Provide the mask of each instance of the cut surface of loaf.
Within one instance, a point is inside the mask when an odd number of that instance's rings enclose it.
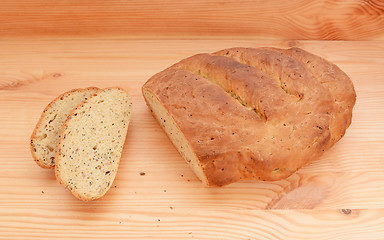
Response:
[[[95,87],[91,87],[84,89],[74,89],[62,94],[56,98],[50,103],[47,106],[44,110],[31,136],[30,146],[32,155],[35,161],[40,167],[47,168],[54,168],[57,147],[64,122],[72,110],[78,105],[90,97],[99,90]]]
[[[71,191],[73,195],[82,200],[88,201],[102,197],[112,185],[117,172],[129,124],[131,108],[131,101],[129,95],[123,90],[119,88],[108,88],[99,91],[92,97],[76,108],[69,116],[64,125],[63,129],[58,147],[55,170],[57,180],[63,185]]]
[[[201,180],[208,186],[221,186],[245,179],[272,180],[279,180],[287,177],[306,164],[317,158],[341,139],[351,122],[352,112],[356,97],[353,85],[348,76],[335,65],[320,57],[298,48],[283,49],[273,48],[230,48],[210,54],[199,54],[183,60],[149,79],[142,88],[144,97],[150,109],[180,153]]]

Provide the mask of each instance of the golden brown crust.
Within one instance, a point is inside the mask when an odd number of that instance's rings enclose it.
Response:
[[[94,89],[95,90],[99,89],[96,87],[87,87],[89,88],[81,89],[73,89],[66,92],[58,96],[47,105],[43,111],[38,122],[35,127],[31,136],[30,141],[30,148],[31,154],[35,162],[41,167],[46,169],[50,169],[54,168],[54,165],[50,166],[48,166],[40,162],[38,158],[35,153],[33,143],[37,136],[36,134],[38,130],[41,126],[43,119],[44,116],[46,111],[51,108],[51,106],[61,98],[65,96],[69,95],[74,92],[81,92],[90,90]]]
[[[170,114],[194,151],[211,186],[221,186],[244,179],[278,180],[287,177],[304,165],[317,158],[325,151],[334,145],[344,134],[351,122],[352,110],[356,97],[352,82],[337,66],[319,57],[298,48],[285,49],[269,48],[231,48],[211,54],[199,54],[186,59],[155,75],[142,88],[153,92]]]

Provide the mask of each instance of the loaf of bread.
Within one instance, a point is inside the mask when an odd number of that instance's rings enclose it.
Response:
[[[53,168],[55,165],[55,159],[57,147],[64,122],[72,110],[79,104],[86,100],[98,90],[99,88],[91,87],[84,89],[75,89],[67,92],[57,97],[50,103],[47,106],[44,110],[31,136],[30,145],[32,155],[35,161],[40,167],[47,168]]]
[[[128,128],[130,118],[131,106],[130,98],[126,92],[119,88],[108,88],[99,91],[92,97],[75,108],[68,117],[64,124],[57,150],[55,171],[57,180],[63,185],[71,191],[73,195],[82,200],[88,201],[102,197],[112,185],[117,172],[119,163]]]
[[[317,158],[342,138],[351,122],[352,112],[356,97],[353,85],[349,77],[335,65],[322,58],[298,48],[283,49],[273,48],[232,48],[209,54],[199,54],[183,60],[149,79],[142,89],[147,104],[175,146],[202,182],[209,186],[223,186],[243,179],[278,180],[289,176],[301,167]]]

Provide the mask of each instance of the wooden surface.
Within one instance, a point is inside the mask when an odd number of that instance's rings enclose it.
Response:
[[[58,1],[36,0],[2,0],[0,4],[0,38],[21,37],[33,37],[80,38],[85,36],[111,38],[149,38],[184,39],[235,38],[239,39],[260,38],[291,39],[359,40],[384,39],[384,0],[276,0],[272,1],[256,0],[239,1],[235,0],[139,0],[126,1],[120,0],[74,0]]]
[[[185,239],[384,239],[384,41],[356,42],[300,41],[260,40],[256,41],[234,40],[63,40],[20,40],[0,42],[0,239],[63,239],[67,238],[108,239],[146,239],[150,238]],[[352,78],[357,94],[357,102],[354,109],[353,122],[343,139],[321,158],[285,180],[274,182],[263,182],[249,181],[237,183],[221,188],[205,188],[197,179],[158,125],[145,105],[140,88],[149,77],[181,59],[196,53],[213,51],[236,46],[256,47],[263,46],[287,47],[298,46],[324,57],[335,63]],[[39,168],[33,161],[29,151],[29,138],[42,110],[56,96],[70,89],[90,86],[104,87],[119,86],[129,91],[133,100],[132,118],[117,177],[111,189],[102,199],[91,202],[82,202],[76,199],[55,180],[53,171]]]

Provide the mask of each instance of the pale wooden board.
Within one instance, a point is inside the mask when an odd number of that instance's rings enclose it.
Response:
[[[384,80],[384,42],[271,41],[209,40],[202,41],[190,40],[44,40],[30,41],[20,39],[16,41],[0,41],[0,239],[27,239],[83,237],[100,239],[111,238],[150,238],[183,239],[187,238],[206,239],[212,238],[231,239],[384,239]],[[320,159],[302,169],[288,179],[276,182],[263,182],[249,181],[233,184],[223,188],[205,188],[194,175],[150,114],[141,95],[141,87],[149,77],[181,59],[196,53],[213,51],[234,46],[258,47],[263,46],[287,47],[298,46],[331,60],[349,75],[353,81],[358,95],[351,126],[343,139]],[[70,89],[89,86],[107,87],[120,86],[129,91],[133,100],[132,118],[118,174],[113,186],[104,198],[88,203],[79,201],[57,183],[52,171],[39,168],[33,161],[29,151],[29,137],[44,107],[57,95]],[[350,213],[340,209],[354,209]]]
[[[203,39],[212,38],[247,38],[306,39],[349,40],[361,40],[384,39],[384,2],[380,0],[280,0],[266,1],[262,0],[250,1],[226,0],[132,0],[128,1],[114,0],[77,0],[55,1],[31,0],[2,0],[0,4],[0,38],[19,37],[77,37],[92,36],[102,37],[156,38],[190,39],[195,38]]]
[[[328,210],[271,210],[267,211],[259,210],[196,210],[178,209],[170,210],[160,209],[151,213],[135,210],[123,210],[108,214],[103,210],[97,210],[83,206],[82,209],[61,210],[33,209],[24,208],[15,210],[7,209],[1,211],[0,226],[3,230],[0,238],[9,239],[135,239],[211,239],[229,240],[238,239],[246,240],[250,239],[293,240],[302,239],[362,240],[383,239],[384,233],[384,210],[356,210],[350,211]]]

